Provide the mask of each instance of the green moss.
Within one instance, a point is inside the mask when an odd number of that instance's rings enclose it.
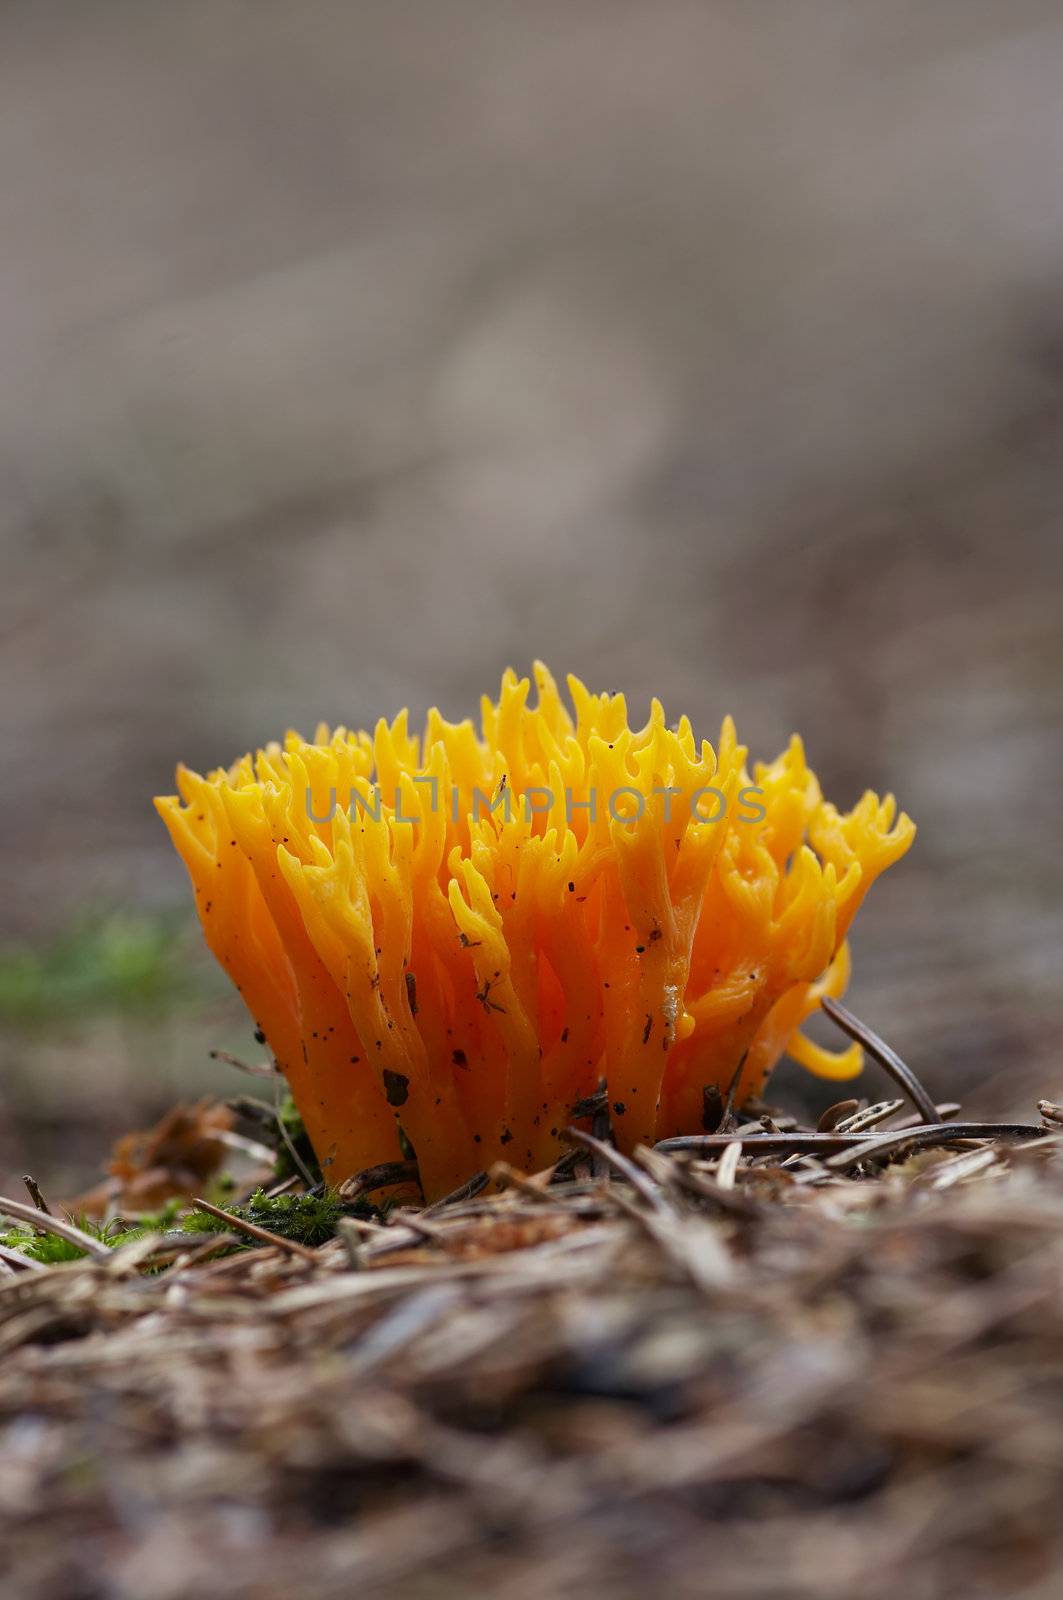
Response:
[[[344,1205],[334,1193],[269,1196],[260,1188],[243,1205],[225,1207],[227,1215],[243,1219],[282,1237],[312,1248],[333,1237]],[[186,1203],[177,1199],[129,1227],[113,1221],[104,1228],[87,1218],[71,1219],[79,1228],[112,1249],[154,1233],[169,1235],[192,1235],[227,1232],[227,1221],[208,1213],[186,1209]],[[82,1259],[87,1252],[74,1243],[50,1233],[38,1234],[31,1226],[19,1224],[0,1230],[0,1244],[49,1266]],[[253,1248],[257,1242],[246,1236],[236,1248]]]
[[[52,1233],[38,1233],[29,1225],[16,1224],[6,1229],[0,1229],[0,1244],[47,1265],[51,1265],[83,1259],[87,1252],[77,1244]],[[70,1221],[82,1231],[112,1248],[141,1236],[148,1230],[143,1227],[114,1232],[113,1227],[102,1228],[90,1218],[71,1216]]]
[[[335,1234],[337,1221],[343,1210],[343,1203],[333,1193],[268,1196],[261,1188],[253,1194],[245,1205],[225,1207],[227,1214],[242,1219],[287,1239],[311,1247],[321,1244]],[[227,1226],[225,1221],[208,1213],[192,1212],[182,1221],[185,1232],[224,1232]]]
[[[52,1234],[37,1234],[28,1228],[14,1227],[0,1232],[0,1245],[47,1265],[51,1265],[80,1259],[87,1253],[75,1244]]]

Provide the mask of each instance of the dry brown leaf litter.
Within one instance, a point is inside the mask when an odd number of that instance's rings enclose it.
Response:
[[[186,1248],[140,1240],[98,1260],[0,1276],[0,1572],[7,1594],[50,1600],[120,1597],[463,1596],[733,1596],[751,1600],[924,1600],[1000,1596],[1050,1600],[1063,1588],[1063,1140],[1049,1117],[1043,1140],[958,1142],[886,1164],[888,1151],[834,1169],[820,1155],[759,1154],[759,1122],[706,1155],[644,1151],[627,1179],[600,1150],[581,1151],[574,1180],[552,1186],[515,1177],[509,1190],[375,1223],[353,1218],[309,1260],[271,1247],[218,1258],[219,1236],[190,1237]],[[900,1112],[897,1102],[837,1119],[873,1132]]]

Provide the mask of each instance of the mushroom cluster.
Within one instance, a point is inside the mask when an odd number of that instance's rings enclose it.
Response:
[[[294,734],[205,777],[180,767],[177,794],[155,801],[192,879],[206,942],[242,995],[285,1077],[330,1182],[402,1155],[401,1133],[414,1148],[426,1197],[439,1197],[500,1157],[530,1172],[555,1161],[573,1107],[604,1079],[620,1148],[702,1128],[708,1098],[733,1088],[739,1101],[760,1089],[783,1052],[816,1074],[843,1079],[861,1070],[858,1045],[833,1055],[799,1032],[823,996],[843,993],[849,976],[848,929],[872,881],[909,848],[915,827],[892,801],[869,792],[846,815],[824,800],[797,737],[775,761],[750,767],[728,718],[716,747],[697,741],[686,717],[670,727],[656,700],[642,729],[631,730],[623,695],[591,693],[570,677],[571,711],[546,667],[535,665],[532,682],[507,671],[497,701],[483,698],[480,729],[429,712],[423,738],[409,732],[406,712],[369,733],[319,727],[311,742]]]

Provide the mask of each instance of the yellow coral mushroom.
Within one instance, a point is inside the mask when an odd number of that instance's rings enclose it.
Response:
[[[180,767],[179,794],[155,801],[192,878],[205,937],[266,1037],[331,1181],[400,1156],[399,1125],[415,1149],[425,1195],[439,1197],[500,1156],[531,1171],[554,1160],[573,1106],[604,1078],[620,1148],[702,1128],[707,1096],[735,1085],[739,1100],[759,1090],[784,1051],[817,1075],[847,1079],[861,1069],[859,1046],[832,1055],[798,1031],[823,997],[842,994],[849,976],[848,928],[871,882],[910,847],[914,824],[871,792],[844,816],[824,800],[797,737],[773,763],[748,765],[729,718],[716,748],[696,740],[686,717],[670,729],[656,700],[644,728],[631,730],[623,695],[595,695],[570,677],[573,717],[545,666],[535,665],[536,705],[529,705],[530,681],[505,673],[498,701],[482,700],[482,730],[429,713],[423,739],[409,733],[406,712],[366,733],[320,727],[311,743],[294,734],[204,778]]]

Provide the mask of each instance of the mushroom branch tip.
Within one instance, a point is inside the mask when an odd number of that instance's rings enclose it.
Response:
[[[728,1092],[737,1104],[760,1090],[783,1053],[816,1075],[845,1080],[861,1070],[861,1045],[830,1053],[800,1031],[823,998],[844,994],[850,971],[848,929],[871,883],[910,848],[915,828],[891,797],[868,793],[846,814],[825,801],[797,736],[773,762],[750,764],[728,717],[716,745],[696,739],[688,718],[669,725],[656,699],[644,727],[631,729],[623,694],[594,694],[570,676],[568,703],[542,664],[527,679],[506,671],[497,701],[483,697],[479,727],[429,711],[423,736],[410,733],[406,711],[366,732],[320,726],[308,742],[295,733],[204,777],[179,766],[176,794],[155,803],[189,872],[207,945],[241,993],[288,1083],[329,1182],[415,1153],[426,1199],[436,1199],[497,1162],[535,1172],[560,1157],[573,1108],[604,1080],[619,1149],[703,1131],[708,1107]]]

